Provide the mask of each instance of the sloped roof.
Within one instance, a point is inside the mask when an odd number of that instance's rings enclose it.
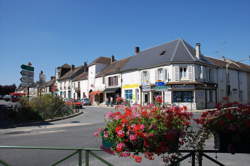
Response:
[[[195,49],[191,46],[185,41],[181,39],[179,39],[164,44],[159,46],[154,47],[140,52],[136,55],[131,57],[130,59],[122,69],[122,71],[139,69],[152,67],[154,66],[158,66],[166,64],[175,63],[191,63],[196,62],[203,63],[211,65],[211,64],[201,53],[200,59],[197,58],[195,54]]]
[[[120,72],[121,68],[128,62],[131,57],[129,57],[118,61],[116,61],[112,63],[103,69],[96,77],[100,77],[110,74],[114,74]]]
[[[110,64],[111,62],[111,58],[107,57],[99,57],[93,61],[89,66],[100,63],[101,64]]]
[[[88,78],[88,72],[84,72],[80,74],[73,79],[73,81],[87,80]]]
[[[65,64],[63,65],[56,68],[70,68],[72,67],[68,64]]]
[[[76,68],[72,69],[69,71],[58,80],[61,80],[72,79],[79,75],[82,71],[83,73],[83,66],[78,66],[80,67],[74,67]]]
[[[230,69],[238,70],[248,72],[250,72],[250,66],[242,63],[231,60],[231,61],[235,62],[234,63],[232,63],[227,67]],[[226,62],[223,60],[218,59],[210,57],[206,57],[208,60],[216,66],[218,67],[222,67],[225,68],[227,63],[228,62]],[[235,63],[236,63],[237,64],[233,64]]]

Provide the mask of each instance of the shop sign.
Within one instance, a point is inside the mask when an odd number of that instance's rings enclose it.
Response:
[[[155,82],[155,86],[164,86],[166,84],[164,82],[158,81],[160,82]]]
[[[158,91],[164,91],[168,89],[168,87],[166,86],[155,86],[153,89],[153,90]]]
[[[143,92],[147,91],[151,91],[151,86],[149,85],[143,85],[142,87],[142,91],[145,91]]]
[[[127,89],[138,88],[139,86],[139,84],[127,84],[122,86],[123,89]]]
[[[193,85],[173,85],[170,87],[177,89],[192,89],[196,87]]]

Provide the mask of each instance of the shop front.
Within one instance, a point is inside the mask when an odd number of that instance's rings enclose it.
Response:
[[[121,97],[121,88],[119,87],[115,88],[107,88],[104,90],[105,104],[108,105],[112,105],[116,104],[116,99],[117,97]]]
[[[89,98],[91,102],[91,104],[96,105],[98,105],[104,101],[103,98],[103,92],[98,90],[96,91],[91,91],[89,94]]]
[[[131,104],[140,104],[141,100],[140,99],[141,95],[140,94],[140,85],[138,84],[125,84],[127,85],[123,85],[122,88],[122,96],[125,100]]]
[[[157,82],[153,85],[143,85],[141,86],[142,94],[142,105],[146,105],[151,103],[155,103],[155,99],[157,96],[161,96],[163,100],[163,104],[164,103],[166,102],[165,97],[166,95],[165,94],[168,89],[168,88],[164,82]]]
[[[216,91],[217,87],[216,84],[201,83],[195,82],[196,83],[182,84],[168,84],[169,88],[170,92],[171,90],[172,104],[179,106],[185,106],[190,110],[199,109],[214,108],[217,102],[216,97],[217,99]]]

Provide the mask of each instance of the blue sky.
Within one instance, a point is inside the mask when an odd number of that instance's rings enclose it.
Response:
[[[182,38],[194,46],[196,42],[200,42],[202,51],[205,55],[220,58],[223,56],[236,60],[247,58],[250,54],[250,0],[244,0],[176,0],[174,1],[166,0],[57,0],[0,0],[0,84],[20,84],[20,64],[27,64],[30,60],[35,68],[35,78],[37,79],[39,72],[43,69],[48,79],[55,73],[55,68],[65,63],[79,65],[83,64],[85,60],[89,63],[97,57],[114,55],[119,59],[133,55],[134,46],[140,46],[141,50],[165,43],[175,39]]]

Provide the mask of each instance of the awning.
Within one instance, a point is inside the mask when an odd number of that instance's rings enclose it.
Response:
[[[121,92],[121,88],[106,88],[104,91],[104,92],[109,93],[117,93]]]
[[[93,91],[89,94],[91,95],[95,95],[93,96],[98,95],[101,93],[103,92],[101,91]]]

